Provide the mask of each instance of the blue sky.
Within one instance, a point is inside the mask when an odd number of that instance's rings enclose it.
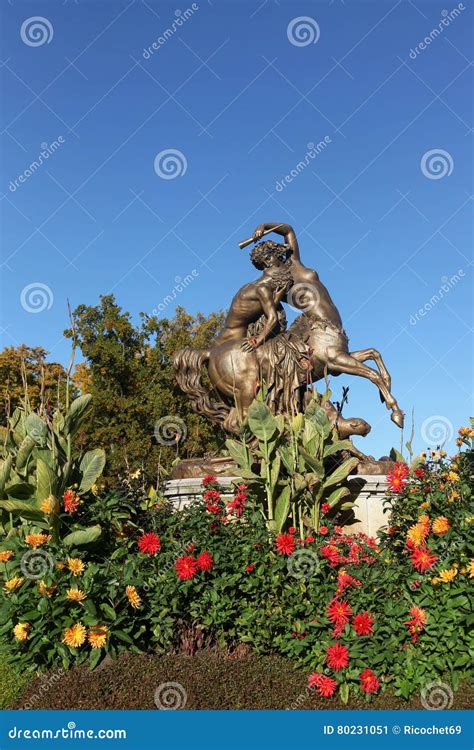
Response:
[[[1,22],[2,152],[2,345],[43,345],[53,360],[67,362],[69,349],[61,334],[66,325],[66,302],[96,304],[100,295],[112,292],[133,317],[161,308],[170,317],[176,304],[205,313],[225,308],[238,287],[256,275],[239,243],[264,221],[289,221],[297,232],[304,262],[318,271],[340,310],[353,350],[373,346],[381,351],[393,377],[393,392],[408,416],[415,407],[415,448],[451,435],[472,412],[472,66],[473,5],[430,2],[308,2],[203,0],[178,6],[165,2],[3,1]],[[343,385],[350,385],[350,402],[344,414],[366,417],[374,430],[359,446],[378,457],[400,442],[400,434],[371,383],[347,376],[331,381],[337,398]],[[307,158],[308,144],[328,143],[314,159]],[[27,171],[47,144],[49,154],[37,168]],[[305,159],[309,163],[290,181],[280,182]],[[193,278],[182,292],[176,292],[176,279]],[[166,160],[169,149],[180,153]]]

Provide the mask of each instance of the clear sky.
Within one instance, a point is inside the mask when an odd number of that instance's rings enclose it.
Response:
[[[202,0],[193,4],[144,1],[1,0],[2,69],[1,201],[2,219],[2,345],[43,345],[52,359],[66,363],[70,351],[61,334],[67,323],[66,302],[96,304],[100,294],[114,293],[120,305],[137,319],[140,311],[172,316],[176,304],[205,313],[225,308],[238,287],[256,276],[247,256],[237,245],[263,221],[291,222],[299,237],[303,262],[317,270],[339,308],[353,349],[378,347],[392,373],[394,393],[408,417],[415,407],[415,448],[435,443],[466,422],[472,410],[472,113],[472,3],[327,1],[313,2]],[[344,375],[331,381],[337,399],[343,385],[351,386],[345,415],[363,416],[373,425],[372,433],[357,444],[377,457],[400,444],[400,434],[370,382]],[[307,146],[324,142],[316,154]],[[183,292],[176,284],[189,276]]]

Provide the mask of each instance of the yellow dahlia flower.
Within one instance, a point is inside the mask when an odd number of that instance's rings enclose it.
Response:
[[[74,648],[79,647],[83,645],[86,639],[86,629],[81,623],[77,623],[72,626],[64,630],[62,642],[69,646]]]
[[[108,634],[108,630],[107,626],[103,625],[97,625],[89,629],[88,638],[89,643],[92,648],[102,648],[105,644],[107,640]]]
[[[20,587],[24,581],[24,578],[16,576],[6,581],[4,585],[6,589],[10,592],[14,591]]]
[[[432,526],[432,531],[438,535],[443,535],[447,533],[450,528],[450,524],[448,519],[443,516],[439,516],[433,521]]]
[[[13,631],[15,638],[20,641],[23,641],[27,639],[29,634],[28,632],[31,625],[28,623],[19,623],[13,627]]]
[[[0,562],[5,562],[9,560],[14,556],[14,552],[11,550],[4,550],[0,551]]]
[[[49,598],[51,597],[53,593],[56,588],[55,584],[48,586],[43,580],[39,582],[38,587],[38,591],[40,595],[43,595],[48,597]]]
[[[67,591],[66,596],[69,601],[77,602],[81,602],[85,600],[88,596],[81,590],[76,588],[72,588]]]
[[[69,569],[72,574],[76,576],[84,572],[85,566],[81,559],[77,558],[68,558],[67,563]]]
[[[126,587],[125,592],[128,600],[132,608],[137,609],[140,607],[142,601],[135,587],[130,585]]]
[[[25,542],[34,548],[41,546],[51,540],[51,535],[48,535],[40,533],[34,533],[26,536],[25,538]]]
[[[454,568],[450,568],[452,569],[444,570],[440,571],[438,577],[440,581],[444,583],[448,583],[452,582],[457,575],[458,571]]]

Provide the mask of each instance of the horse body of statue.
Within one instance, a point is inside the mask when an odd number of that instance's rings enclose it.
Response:
[[[251,239],[240,244],[257,243],[250,254],[254,266],[263,272],[259,278],[241,288],[232,301],[223,330],[211,344],[208,351],[197,351],[189,347],[175,353],[174,364],[177,381],[183,391],[187,393],[194,409],[223,427],[228,432],[238,433],[248,409],[260,386],[265,383],[268,403],[274,413],[293,413],[304,411],[305,393],[311,384],[328,375],[353,374],[367,378],[378,387],[381,398],[392,412],[392,421],[403,427],[403,414],[391,392],[390,376],[379,352],[372,348],[349,352],[347,337],[338,311],[317,273],[301,263],[298,243],[293,228],[284,224],[263,224],[256,229]],[[341,438],[353,434],[366,435],[371,428],[366,421],[358,418],[343,419],[334,406],[328,401],[325,406],[331,421],[336,424]],[[303,312],[287,330],[282,302],[286,302]],[[210,380],[218,399],[213,399],[201,381],[201,370],[206,363]],[[271,231],[283,235],[285,242],[281,244],[259,240]],[[375,360],[378,370],[366,366],[365,360]]]

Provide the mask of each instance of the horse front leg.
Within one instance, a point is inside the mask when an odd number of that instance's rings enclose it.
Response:
[[[339,374],[344,373],[356,375],[368,379],[377,386],[382,397],[386,404],[387,408],[391,410],[391,420],[402,429],[404,422],[404,416],[395,399],[385,382],[380,373],[357,360],[351,353],[339,352],[329,359],[327,364],[329,372],[333,374]]]

